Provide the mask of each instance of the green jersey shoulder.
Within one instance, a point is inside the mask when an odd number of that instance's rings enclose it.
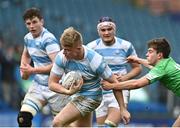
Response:
[[[146,77],[150,82],[151,83],[152,83],[159,80],[162,84],[170,90],[174,92],[176,95],[180,96],[180,65],[177,63],[170,57],[170,58],[160,60],[154,67],[155,68],[152,68],[146,76]]]

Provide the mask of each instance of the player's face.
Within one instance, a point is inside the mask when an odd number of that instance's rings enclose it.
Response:
[[[152,48],[149,48],[146,54],[147,61],[148,61],[150,65],[155,65],[159,59],[158,58],[158,54],[156,50]]]
[[[71,60],[72,59],[78,59],[81,53],[81,48],[83,47],[68,47],[62,46],[63,50],[63,53],[67,59]]]
[[[103,42],[107,44],[108,46],[108,44],[112,44],[114,40],[115,32],[115,31],[112,27],[108,26],[103,26],[105,27],[101,27],[99,31],[99,36],[102,38]]]
[[[41,21],[38,17],[34,17],[31,19],[27,19],[25,22],[27,28],[34,38],[38,37],[41,33],[43,28],[43,23],[44,23],[42,18]]]

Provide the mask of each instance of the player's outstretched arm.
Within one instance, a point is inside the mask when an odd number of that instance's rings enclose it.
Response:
[[[108,90],[112,89],[119,90],[128,90],[137,89],[145,86],[149,84],[149,80],[144,76],[144,77],[139,78],[141,79],[135,79],[121,82],[115,83],[111,83],[105,80],[104,80],[101,82],[103,89]]]
[[[136,56],[129,56],[127,59],[128,62],[131,63],[137,63],[141,64],[150,69],[154,68],[153,67],[152,65],[149,65],[148,61],[145,59],[140,58]]]

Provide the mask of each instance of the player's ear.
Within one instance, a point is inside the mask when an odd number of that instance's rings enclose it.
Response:
[[[161,53],[160,51],[158,54],[158,59],[160,59],[164,58],[163,55],[162,51]]]
[[[44,24],[44,19],[41,19],[41,22],[43,26]]]
[[[98,30],[97,28],[97,32],[100,37],[101,37],[100,32],[99,28]]]

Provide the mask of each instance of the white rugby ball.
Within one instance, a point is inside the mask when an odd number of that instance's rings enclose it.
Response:
[[[65,88],[70,89],[68,88],[76,82],[80,81],[80,80],[82,77],[80,73],[75,71],[71,71],[69,72],[64,76],[62,80],[62,84]]]

